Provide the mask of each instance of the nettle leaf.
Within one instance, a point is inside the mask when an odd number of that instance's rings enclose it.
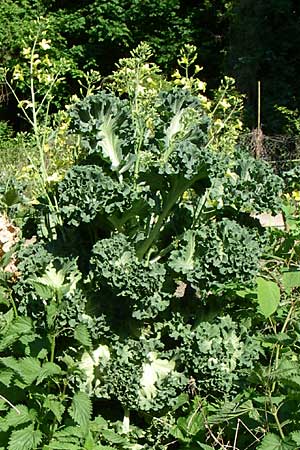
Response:
[[[1,369],[0,372],[0,383],[1,383],[8,387],[10,386],[10,383],[14,374],[14,373],[12,370],[8,369]]]
[[[43,283],[37,280],[31,279],[29,279],[30,282],[34,288],[38,296],[45,300],[48,300],[54,297],[54,293],[51,287],[49,286],[47,286]]]
[[[177,422],[178,427],[185,433],[189,435],[195,435],[199,432],[205,429],[204,420],[203,416],[200,413],[196,414],[194,413],[187,417],[180,417]]]
[[[39,360],[35,358],[31,357],[27,357],[20,359],[18,362],[18,372],[24,381],[29,385],[33,383],[39,375],[41,368]]]
[[[263,439],[261,443],[258,448],[258,450],[295,450],[295,444],[286,439],[282,439],[278,436],[272,433],[267,433]]]
[[[10,436],[8,450],[35,450],[41,442],[42,438],[42,434],[39,430],[35,430],[33,425],[29,425],[29,426],[20,430],[14,430]]]
[[[39,372],[38,375],[36,382],[37,385],[41,383],[42,381],[55,375],[58,375],[62,373],[61,369],[57,364],[50,362],[45,362]]]
[[[102,430],[101,433],[105,439],[109,441],[114,444],[126,444],[126,439],[113,431],[109,430]]]
[[[17,359],[11,356],[7,356],[9,357],[4,357],[0,358],[0,363],[4,365],[6,367],[13,370],[14,372],[18,372],[18,363],[19,363]]]
[[[44,403],[43,407],[48,409],[53,413],[56,418],[58,422],[61,422],[63,414],[64,414],[65,408],[61,401],[57,400],[57,397],[53,395],[48,395],[44,402]]]
[[[90,399],[86,393],[82,392],[76,392],[73,398],[71,407],[69,408],[69,412],[74,421],[80,425],[83,429],[87,431],[92,411],[92,404]]]
[[[300,446],[300,431],[293,431],[295,432],[291,432],[290,435],[293,441],[299,446]]]
[[[43,447],[43,450],[78,450],[82,448],[80,444],[81,443],[76,444],[67,442],[63,442],[55,441],[56,442],[52,442],[47,445]]]
[[[84,324],[80,324],[75,328],[74,333],[74,338],[81,344],[86,348],[90,348],[92,347],[92,343],[89,331],[86,325]]]
[[[32,320],[28,317],[17,317],[13,322],[10,327],[10,333],[14,333],[20,335],[22,335],[27,334],[32,332]]]
[[[280,301],[280,290],[278,286],[275,282],[268,280],[263,279],[265,278],[257,277],[257,295],[259,306],[259,311],[267,318],[271,316],[277,309],[279,305]]]
[[[1,427],[2,431],[6,431],[11,427],[16,427],[22,424],[27,423],[32,421],[32,415],[29,414],[28,408],[24,405],[15,405],[15,409],[11,409],[7,414],[4,419],[1,423]]]
[[[81,440],[82,442],[83,436],[82,429],[79,427],[75,427],[69,426],[71,427],[66,427],[59,431],[55,431],[53,438],[49,444],[42,449],[44,450],[48,450],[52,449],[57,450],[75,450],[82,449]]]

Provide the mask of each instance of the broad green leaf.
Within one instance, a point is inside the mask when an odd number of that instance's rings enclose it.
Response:
[[[284,288],[287,292],[290,292],[293,288],[298,287],[300,287],[300,271],[291,271],[289,272],[284,272],[282,276],[282,280]]]
[[[19,335],[10,333],[6,336],[2,337],[0,343],[0,352],[2,352],[6,349],[7,349],[15,342],[19,339]]]
[[[278,286],[275,282],[271,281],[258,277],[257,280],[257,292],[259,307],[259,311],[267,318],[271,316],[276,310],[279,304],[280,300],[280,290]]]
[[[2,364],[6,367],[11,369],[15,372],[18,372],[19,365],[19,361],[13,357],[11,356],[7,356],[9,357],[4,357],[0,358],[0,363]]]
[[[263,439],[261,443],[258,448],[258,450],[296,450],[294,444],[287,440],[283,440],[278,436],[272,433],[267,433]]]
[[[42,434],[39,430],[35,430],[33,424],[27,427],[20,430],[14,430],[10,436],[8,450],[36,450],[38,446],[42,439]]]
[[[37,385],[41,383],[44,379],[46,379],[55,375],[59,375],[61,373],[61,369],[57,364],[50,362],[45,362],[39,372],[36,382]]]
[[[87,431],[92,411],[92,406],[91,401],[87,394],[83,392],[76,392],[73,398],[71,407],[69,408],[69,412],[74,421],[80,425],[83,429]]]
[[[174,438],[182,442],[189,442],[190,440],[187,436],[186,438],[186,433],[183,432],[179,426],[177,420],[177,426],[173,426],[170,431],[171,435],[175,437]]]
[[[85,347],[87,348],[91,348],[92,347],[92,343],[89,331],[86,325],[84,324],[80,324],[75,328],[74,333],[74,338],[81,344]]]
[[[200,443],[199,444],[201,449],[206,450],[214,450],[214,447],[212,447],[208,445]]]

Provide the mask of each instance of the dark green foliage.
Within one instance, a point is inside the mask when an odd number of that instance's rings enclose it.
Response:
[[[193,326],[187,323],[183,323],[179,316],[175,316],[170,323],[170,336],[176,340],[176,347],[175,354],[179,365],[185,373],[187,377],[193,376],[195,378],[198,391],[202,397],[213,396],[219,397],[222,394],[226,393],[232,396],[236,393],[240,386],[247,378],[251,369],[253,369],[261,351],[259,341],[250,336],[247,328],[240,325],[232,320],[230,316],[222,316],[217,318],[211,322],[201,322],[197,323]]]
[[[233,221],[228,219],[224,219],[219,222],[211,222],[201,226],[194,232],[190,230],[185,233],[183,237],[182,244],[179,249],[171,252],[169,263],[170,267],[179,274],[183,274],[183,278],[190,282],[193,287],[201,293],[206,292],[214,288],[226,288],[226,284],[230,285],[234,284],[237,286],[251,281],[258,272],[259,266],[259,262],[263,251],[258,234],[253,232]]]
[[[147,266],[144,261],[139,261],[136,255],[135,249],[125,236],[117,233],[113,238],[100,240],[93,248],[92,255],[90,262],[91,266],[91,276],[97,287],[101,289],[110,289],[118,302],[124,301],[123,296],[127,299],[132,310],[132,316],[140,320],[156,317],[159,313],[167,308],[169,304],[169,294],[164,289],[166,270],[163,264],[157,263]]]

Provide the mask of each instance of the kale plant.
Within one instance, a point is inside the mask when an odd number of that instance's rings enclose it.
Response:
[[[196,378],[202,395],[229,396],[237,392],[245,381],[247,369],[252,368],[259,354],[259,348],[253,348],[252,331],[240,326],[226,314],[226,302],[231,289],[251,288],[257,276],[266,241],[265,234],[258,221],[251,218],[251,213],[277,210],[282,186],[281,179],[272,173],[268,166],[237,149],[217,148],[212,138],[213,120],[201,96],[192,95],[187,88],[174,87],[166,82],[155,85],[147,97],[137,71],[133,88],[119,98],[115,93],[104,91],[81,100],[71,108],[72,132],[80,137],[82,149],[81,159],[48,194],[52,206],[41,198],[33,229],[38,233],[38,242],[18,253],[20,274],[13,287],[17,311],[34,321],[36,329],[46,337],[50,362],[75,367],[70,383],[75,393],[78,386],[86,407],[86,426],[90,419],[90,400],[95,400],[95,414],[103,410],[107,418],[121,423],[121,436],[102,432],[98,437],[99,446],[107,442],[100,437],[111,436],[112,448],[148,448],[146,434],[134,435],[135,425],[142,423],[144,429],[156,419],[165,416],[176,403],[177,396],[185,391],[190,376]],[[208,314],[211,305],[219,295],[225,303],[213,317]],[[131,432],[139,442],[136,447],[127,443]],[[76,404],[70,413],[75,423],[78,413]],[[54,442],[49,448],[62,448]],[[77,349],[75,362],[71,353]]]

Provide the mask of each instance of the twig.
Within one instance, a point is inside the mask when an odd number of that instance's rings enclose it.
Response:
[[[0,394],[0,398],[11,406],[16,412],[16,413],[20,415],[21,414],[20,410],[13,405],[10,401]]]

